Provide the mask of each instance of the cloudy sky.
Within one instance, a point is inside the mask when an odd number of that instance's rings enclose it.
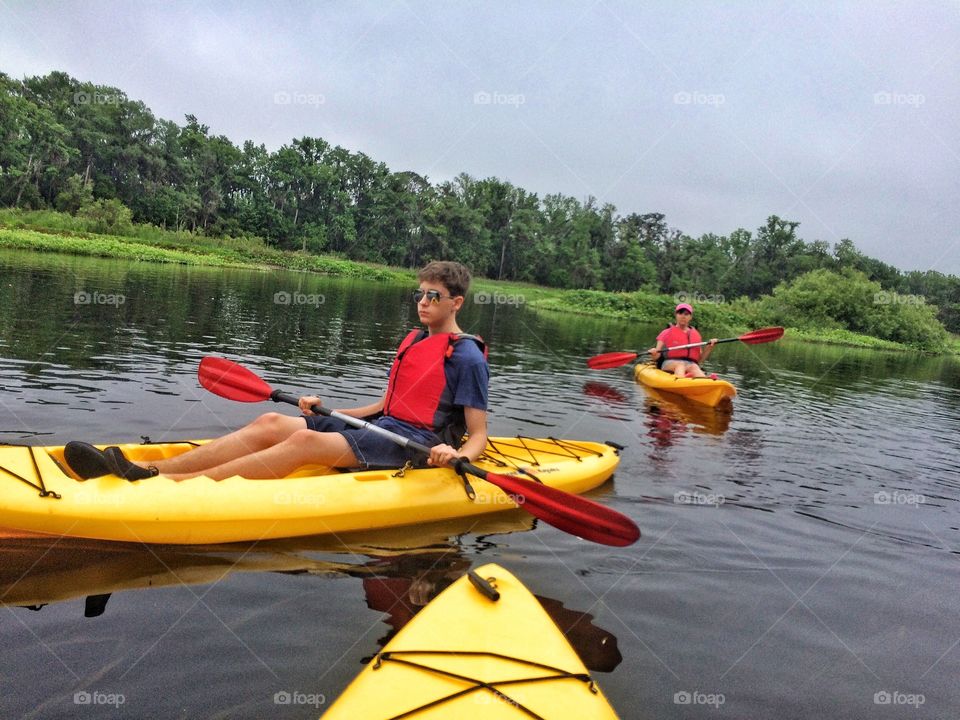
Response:
[[[27,2],[0,0],[0,70],[16,78],[62,70],[77,78],[120,88],[164,118],[181,122],[188,112],[239,145],[248,138],[273,150],[297,136],[317,136],[386,163],[393,170],[414,170],[437,182],[465,172],[476,177],[496,176],[542,195],[555,192],[612,203],[620,213],[663,212],[669,224],[691,235],[757,228],[771,214],[798,221],[805,241],[852,239],[861,250],[903,269],[932,269],[960,273],[960,2],[642,2],[614,0],[579,2],[358,2],[239,3]]]

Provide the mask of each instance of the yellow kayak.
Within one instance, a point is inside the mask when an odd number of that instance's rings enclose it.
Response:
[[[695,402],[712,407],[716,406],[725,399],[733,399],[737,393],[736,388],[730,383],[724,380],[709,378],[679,378],[650,364],[637,364],[634,370],[635,379],[645,385],[654,389],[681,395]]]
[[[324,715],[322,720],[384,720],[402,717],[422,719],[497,720],[538,717],[552,720],[617,718],[616,713],[589,675],[579,657],[537,600],[512,574],[495,564],[488,564],[457,580],[415,616],[359,674]]]
[[[62,447],[0,446],[0,526],[19,530],[94,539],[167,544],[207,544],[283,538],[408,525],[512,509],[518,506],[497,486],[476,478],[469,478],[477,497],[470,501],[459,476],[449,468],[365,471],[338,473],[321,466],[303,467],[283,480],[256,480],[234,477],[218,482],[203,476],[178,483],[160,476],[132,483],[113,475],[81,481],[66,471]],[[610,479],[619,462],[618,449],[601,443],[519,437],[491,439],[477,466],[502,475],[520,475],[520,468],[534,473],[544,484],[571,493],[584,493]],[[177,455],[204,441],[119,446],[131,460],[148,462]]]

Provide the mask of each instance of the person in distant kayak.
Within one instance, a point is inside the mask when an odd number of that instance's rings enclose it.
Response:
[[[667,372],[673,372],[678,378],[691,377],[706,377],[700,365],[706,361],[717,342],[717,338],[710,339],[705,347],[687,348],[663,352],[663,348],[668,348],[702,342],[701,335],[691,324],[693,309],[689,303],[679,303],[675,309],[676,323],[669,326],[657,336],[655,346],[648,351],[659,368]]]
[[[386,393],[375,404],[338,411],[346,415],[368,419],[374,424],[431,448],[428,464],[441,467],[460,457],[473,461],[483,452],[487,441],[487,412],[489,369],[482,339],[463,333],[457,323],[457,314],[463,306],[471,278],[467,268],[456,262],[438,261],[429,263],[418,273],[419,287],[412,295],[424,330],[412,330],[401,343],[390,370]],[[318,396],[300,397],[301,417],[269,412],[238,430],[180,455],[144,466],[133,463],[115,446],[102,451],[87,443],[71,442],[65,448],[65,458],[72,470],[84,479],[113,473],[134,481],[159,474],[178,480],[204,475],[219,480],[234,476],[256,479],[282,478],[303,465],[318,464],[333,467],[362,468],[401,467],[416,454],[369,430],[346,425],[342,420],[312,413],[311,406],[322,403]],[[469,438],[461,445],[465,432]]]

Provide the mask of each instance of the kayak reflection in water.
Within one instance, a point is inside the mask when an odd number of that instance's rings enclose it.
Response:
[[[471,561],[457,551],[435,554],[422,554],[375,559],[365,565],[355,574],[363,578],[363,588],[368,608],[388,614],[384,620],[390,627],[388,633],[376,641],[381,648],[425,606],[446,588],[470,569]],[[580,656],[586,667],[591,671],[612,672],[623,660],[614,634],[592,623],[594,618],[591,614],[567,608],[558,600],[537,595],[537,599]]]
[[[431,262],[418,273],[419,287],[412,295],[424,330],[410,332],[399,348],[389,374],[387,392],[375,404],[338,411],[357,418],[374,418],[371,423],[431,448],[428,464],[440,467],[461,456],[471,462],[481,455],[487,443],[487,411],[489,372],[483,340],[463,333],[457,323],[457,314],[463,306],[471,280],[469,270],[457,262]],[[350,427],[340,419],[314,414],[309,408],[322,403],[317,396],[300,397],[301,417],[268,412],[241,429],[178,456],[143,465],[132,462],[115,446],[102,451],[87,443],[72,442],[65,447],[65,457],[72,470],[85,479],[114,473],[133,481],[161,474],[176,481],[203,475],[217,480],[237,476],[254,479],[282,478],[304,465],[313,464],[349,468],[396,468],[413,459],[416,453],[370,430]],[[460,447],[464,432],[470,436]]]
[[[700,365],[707,360],[717,342],[717,338],[711,338],[705,347],[670,349],[679,346],[703,342],[700,333],[691,324],[693,309],[689,303],[679,303],[675,309],[676,324],[670,325],[657,336],[656,345],[648,351],[651,356],[657,363],[657,367],[667,372],[673,372],[678,378],[691,377],[698,378],[706,376]],[[668,348],[666,355],[662,352],[664,348]]]

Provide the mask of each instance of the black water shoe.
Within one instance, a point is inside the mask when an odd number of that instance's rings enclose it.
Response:
[[[71,441],[64,448],[64,459],[71,470],[84,480],[111,474],[115,472],[114,464],[105,452],[85,442]]]
[[[138,465],[129,460],[118,447],[112,446],[107,448],[104,452],[111,464],[113,473],[130,481],[135,481],[156,476],[160,473],[156,467],[150,466],[145,468]]]

